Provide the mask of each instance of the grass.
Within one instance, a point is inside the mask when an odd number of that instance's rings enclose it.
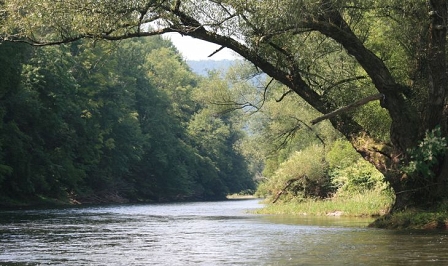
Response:
[[[231,194],[226,196],[227,199],[254,199],[259,198],[255,196],[250,194],[242,194],[234,193],[236,194]]]
[[[373,191],[368,191],[366,192],[352,195],[345,197],[335,197],[324,200],[314,200],[312,199],[300,200],[271,204],[267,204],[265,207],[255,212],[259,214],[282,214],[305,215],[321,216],[326,215],[332,215],[352,217],[375,217],[383,215],[387,213],[393,201],[393,199],[390,194]]]
[[[448,210],[445,205],[433,210],[413,209],[408,209],[400,212],[396,212],[382,216],[370,225],[371,227],[391,229],[448,229]]]

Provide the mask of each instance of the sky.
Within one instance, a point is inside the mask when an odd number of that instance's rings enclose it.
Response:
[[[183,56],[185,60],[213,60],[236,59],[240,57],[231,50],[226,48],[220,51],[216,54],[211,57],[207,57],[215,51],[220,48],[220,46],[200,40],[192,38],[187,36],[183,36],[177,33],[171,33],[163,35],[165,38],[169,38]]]

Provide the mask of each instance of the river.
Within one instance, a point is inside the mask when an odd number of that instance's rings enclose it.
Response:
[[[448,234],[444,231],[398,231],[374,229],[365,227],[372,220],[331,217],[312,218],[308,217],[272,216],[250,214],[250,210],[261,207],[257,200],[230,200],[221,202],[212,202],[124,205],[52,209],[0,211],[0,265],[202,265],[206,266],[231,265],[432,265],[448,265]]]

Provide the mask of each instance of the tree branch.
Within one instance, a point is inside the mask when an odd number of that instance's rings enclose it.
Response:
[[[161,29],[147,32],[143,32],[139,31],[126,33],[121,35],[108,35],[111,33],[104,33],[100,35],[96,35],[88,34],[70,37],[55,41],[42,42],[37,40],[28,38],[29,39],[16,39],[8,38],[8,39],[0,37],[0,41],[10,42],[25,43],[34,46],[51,46],[64,44],[73,42],[82,39],[102,39],[112,41],[117,41],[122,40],[139,37],[145,37],[161,35],[165,33],[180,32],[176,29],[168,28],[163,28]]]
[[[317,118],[311,121],[312,125],[316,124],[324,120],[329,119],[336,116],[340,114],[351,110],[362,105],[364,105],[370,102],[375,100],[379,100],[384,98],[384,94],[379,93],[379,94],[372,95],[357,101],[353,103],[338,109],[334,111]]]
[[[281,97],[280,98],[275,100],[276,102],[280,102],[289,94],[293,92],[292,90],[288,90],[287,92],[283,93]]]
[[[350,82],[364,79],[368,79],[367,78],[366,76],[357,76],[353,77],[341,80],[333,84],[325,89],[325,91],[327,91],[339,86],[340,85]]]
[[[224,49],[225,47],[226,46],[222,46],[216,50],[208,56],[209,58],[213,56],[217,53]]]

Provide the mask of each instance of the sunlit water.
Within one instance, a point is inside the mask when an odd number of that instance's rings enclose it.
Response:
[[[261,207],[257,200],[233,200],[222,202],[130,205],[41,210],[11,211],[0,211],[0,265],[213,265],[411,265],[448,265],[448,237],[445,231],[394,231],[365,228],[369,220],[347,219],[332,217],[317,218],[255,215],[247,211]]]

